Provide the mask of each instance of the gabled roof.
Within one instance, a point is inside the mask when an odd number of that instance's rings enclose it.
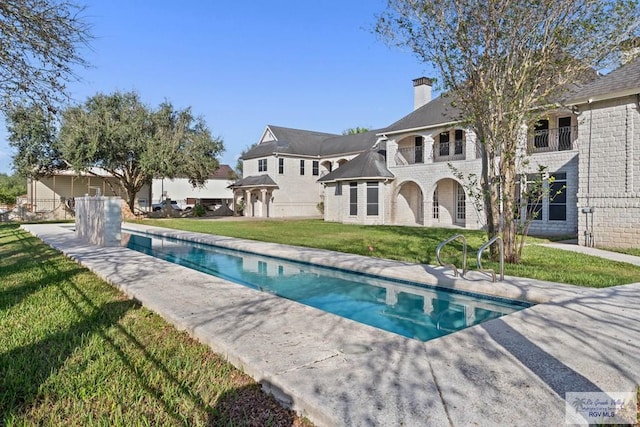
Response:
[[[276,153],[289,154],[294,154],[306,156],[315,156],[319,154],[320,146],[325,139],[339,135],[333,134],[274,126],[268,125],[264,135],[268,133],[276,139],[268,141],[262,141],[242,156],[243,160],[271,155]]]
[[[259,187],[273,187],[278,188],[278,185],[267,175],[260,175],[256,176],[250,176],[237,180],[226,188],[236,188]]]
[[[242,159],[244,160],[272,155],[277,153],[304,156],[323,157],[360,152],[372,147],[376,141],[376,130],[352,135],[341,135],[296,129],[268,125],[261,142],[243,155]]]
[[[590,101],[610,99],[640,93],[640,56],[633,61],[603,76],[591,83],[584,86],[571,96],[567,102],[569,104],[577,104],[586,103]]]
[[[449,96],[445,93],[426,104],[379,132],[383,134],[388,134],[416,129],[427,128],[445,124],[459,122],[461,113],[459,109],[454,105],[453,98]]]
[[[355,179],[379,179],[396,178],[386,167],[386,151],[375,148],[362,153],[317,181],[322,183]]]

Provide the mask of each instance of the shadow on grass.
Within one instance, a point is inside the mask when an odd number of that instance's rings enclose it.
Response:
[[[71,325],[64,330],[47,336],[39,341],[6,352],[0,355],[0,413],[6,413],[24,410],[37,398],[40,386],[65,363],[66,359],[79,347],[83,345],[86,338],[99,330],[104,329],[116,323],[125,313],[137,305],[132,301],[119,301],[106,303],[81,321]]]
[[[114,352],[136,380],[136,387],[141,387],[147,395],[159,401],[173,425],[187,425],[184,416],[177,406],[175,396],[165,396],[163,388],[152,384],[145,374],[149,368],[160,372],[165,382],[174,386],[185,400],[189,400],[207,415],[213,413],[213,408],[207,404],[175,375],[160,359],[151,354],[141,342],[119,322],[130,310],[141,308],[135,300],[123,300],[114,293],[108,302],[98,303],[93,295],[89,295],[76,283],[75,276],[87,270],[71,262],[60,263],[61,256],[43,245],[36,239],[16,230],[12,243],[20,246],[24,256],[16,260],[14,269],[22,272],[33,271],[38,278],[11,288],[3,287],[0,293],[0,310],[17,303],[39,290],[52,288],[68,303],[69,318],[81,319],[74,323],[62,326],[58,330],[28,344],[13,348],[0,354],[0,415],[11,414],[19,416],[27,412],[42,396],[41,386],[53,375],[65,365],[69,357],[84,347],[89,339],[96,335]],[[54,329],[61,313],[53,314],[50,326]],[[127,347],[129,343],[142,355],[136,357]],[[113,335],[113,331],[125,340],[121,344]],[[27,335],[33,328],[29,325],[24,325]],[[4,257],[7,252],[0,250],[0,256]],[[0,418],[0,426],[4,420]]]

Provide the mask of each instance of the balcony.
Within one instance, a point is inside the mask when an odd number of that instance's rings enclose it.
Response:
[[[420,164],[424,163],[424,150],[422,146],[412,146],[408,147],[399,147],[396,152],[395,161],[396,165],[405,165]]]
[[[578,130],[577,126],[568,126],[551,129],[543,129],[535,130],[528,140],[527,153],[531,154],[548,152],[565,151],[577,149],[576,141],[578,136]]]

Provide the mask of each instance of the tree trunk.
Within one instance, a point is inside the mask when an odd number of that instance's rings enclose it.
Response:
[[[516,180],[515,165],[507,159],[506,164],[501,167],[504,172],[502,188],[503,220],[503,231],[502,235],[504,248],[504,258],[507,263],[519,263],[519,258],[517,248],[517,224],[514,215],[514,206],[516,187]]]
[[[500,221],[500,206],[499,179],[497,179],[495,171],[495,156],[491,144],[483,146],[481,180],[480,182],[483,194],[485,211],[487,226],[487,239],[491,239],[500,233],[501,226]],[[490,248],[491,259],[495,259],[497,253],[493,244]]]

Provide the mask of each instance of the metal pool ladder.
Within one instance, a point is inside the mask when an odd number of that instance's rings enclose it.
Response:
[[[463,261],[462,259],[463,276],[466,272],[467,246],[467,242],[465,237],[461,234],[457,234],[449,238],[439,244],[436,250],[436,257],[439,265],[446,267],[450,267],[453,269],[455,277],[458,277],[458,270],[454,264],[447,264],[443,263],[440,257],[440,252],[443,247],[447,244],[457,239],[462,239],[463,245]]]
[[[499,266],[500,270],[500,281],[504,281],[504,247],[502,238],[499,236],[495,236],[486,243],[479,248],[477,255],[477,266],[479,271],[484,272],[490,273],[492,276],[493,282],[496,282],[496,272],[492,269],[483,269],[481,261],[482,254],[485,249],[491,246],[494,242],[498,241],[499,244],[500,262]]]

